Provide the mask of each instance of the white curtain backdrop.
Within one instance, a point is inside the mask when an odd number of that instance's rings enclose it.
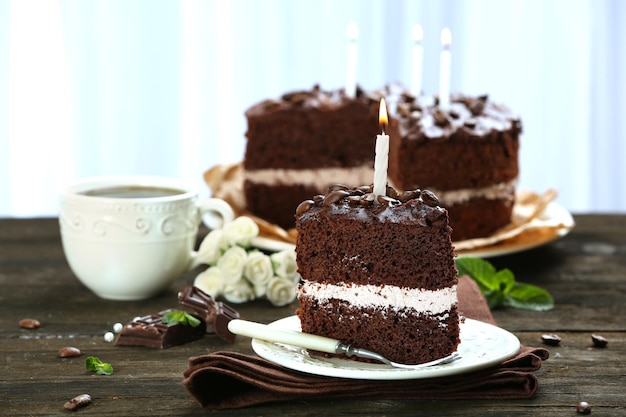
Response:
[[[441,28],[452,29],[452,91],[489,95],[519,113],[525,126],[521,144],[521,188],[542,191],[552,187],[559,191],[558,201],[573,212],[626,212],[626,2],[606,0],[354,0],[350,1],[320,0],[186,0],[182,1],[136,0],[0,0],[0,216],[56,216],[59,187],[71,179],[93,175],[140,174],[178,177],[194,183],[208,196],[201,174],[215,164],[242,160],[246,127],[244,111],[257,101],[295,89],[307,89],[318,83],[324,88],[342,88],[346,77],[346,27],[350,21],[359,25],[358,83],[369,90],[394,81],[411,84],[411,29],[418,22],[424,27],[424,92],[437,93]]]

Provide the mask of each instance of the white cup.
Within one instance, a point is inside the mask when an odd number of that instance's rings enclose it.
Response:
[[[62,191],[59,218],[63,248],[70,267],[81,282],[101,298],[117,300],[135,300],[149,298],[165,290],[184,272],[196,266],[194,260],[197,254],[194,250],[199,224],[204,217],[205,223],[214,229],[234,219],[234,212],[224,200],[213,198],[198,201],[197,192],[191,187],[177,180],[157,177],[118,176],[86,178],[71,184]]]

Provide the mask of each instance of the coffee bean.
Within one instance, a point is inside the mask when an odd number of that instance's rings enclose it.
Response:
[[[423,202],[427,205],[431,207],[435,207],[440,205],[439,201],[435,194],[432,192],[428,190],[422,190],[421,193],[421,197]]]
[[[91,396],[88,394],[82,394],[75,397],[68,401],[64,404],[64,408],[69,411],[76,411],[81,408],[85,407],[91,403]]]
[[[449,122],[447,117],[445,113],[440,110],[436,110],[433,114],[433,118],[436,125],[441,127],[445,126],[450,123]]]
[[[561,340],[561,339],[558,335],[554,334],[545,334],[541,336],[541,338],[544,344],[551,346],[558,346]]]
[[[300,216],[306,212],[314,205],[314,201],[310,200],[306,200],[302,202],[301,202],[296,209],[296,216]]]
[[[77,348],[69,346],[61,348],[58,352],[58,357],[63,358],[72,357],[76,357],[81,355],[81,351]]]
[[[608,340],[603,337],[599,335],[592,334],[591,336],[594,346],[603,348],[607,346],[608,342]]]
[[[588,402],[582,401],[578,403],[576,409],[577,413],[580,414],[586,415],[591,413],[591,407]]]
[[[328,206],[332,204],[337,202],[343,198],[349,195],[350,193],[344,190],[335,190],[327,195],[324,200],[323,205]]]
[[[481,100],[474,100],[470,106],[470,110],[473,115],[477,116],[483,113],[485,106],[485,101]]]
[[[31,318],[25,318],[19,321],[19,325],[21,328],[28,329],[35,329],[39,328],[41,324],[38,320]]]
[[[421,193],[421,190],[417,189],[416,190],[412,190],[404,191],[398,198],[400,201],[404,203],[411,200],[419,197]]]

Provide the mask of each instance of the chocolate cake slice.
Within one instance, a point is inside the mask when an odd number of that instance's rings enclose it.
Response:
[[[429,191],[414,190],[398,194],[393,188],[387,187],[387,196],[374,196],[371,186],[359,187],[333,186],[327,195],[318,195],[301,203],[296,210],[296,226],[298,233],[296,248],[298,268],[303,280],[298,289],[299,308],[296,313],[300,319],[303,332],[335,338],[344,343],[371,350],[397,362],[413,364],[426,362],[447,356],[455,351],[459,342],[459,318],[457,310],[457,279],[447,211],[439,205],[437,197]]]

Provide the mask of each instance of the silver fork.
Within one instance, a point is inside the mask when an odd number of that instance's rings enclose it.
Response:
[[[282,329],[267,325],[243,320],[235,319],[228,322],[228,328],[232,333],[271,342],[284,343],[290,345],[327,353],[338,354],[343,354],[349,357],[353,356],[380,361],[393,367],[397,368],[414,370],[453,362],[462,357],[456,352],[450,355],[433,361],[413,365],[409,364],[403,364],[391,361],[379,354],[365,349],[356,348],[342,343],[338,340],[316,335],[308,334],[291,330]]]
[[[335,354],[344,354],[348,357],[355,356],[368,359],[376,360],[384,363],[396,368],[413,370],[451,363],[461,358],[461,355],[457,352],[455,352],[450,355],[428,362],[417,364],[405,364],[392,361],[377,353],[364,349],[357,348],[337,342]]]

